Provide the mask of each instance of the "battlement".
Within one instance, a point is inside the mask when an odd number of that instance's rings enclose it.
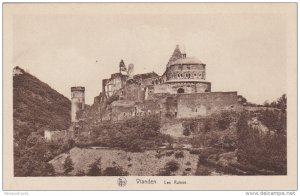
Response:
[[[85,91],[85,87],[79,86],[75,86],[77,87],[71,87],[71,91]]]

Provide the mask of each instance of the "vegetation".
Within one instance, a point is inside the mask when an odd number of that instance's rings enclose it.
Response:
[[[111,167],[107,167],[103,172],[103,176],[127,176],[128,174],[128,172],[124,171],[122,167],[118,166],[115,166]]]
[[[18,141],[22,139],[26,139],[30,134],[32,132],[34,132],[43,127],[48,127],[52,129],[67,129],[70,124],[70,108],[71,104],[69,99],[60,94],[45,83],[41,82],[40,80],[33,76],[27,73],[23,70],[19,68],[23,74],[15,75],[13,78],[13,101],[14,133],[14,139]]]
[[[161,176],[169,176],[173,173],[171,172],[174,172],[178,170],[180,166],[178,162],[174,160],[167,162],[165,166],[165,167],[160,169],[158,174],[156,175]]]
[[[264,106],[266,107],[270,107],[277,108],[281,110],[286,110],[287,106],[287,99],[286,94],[283,94],[282,96],[275,101],[274,101],[270,103],[267,101],[265,101]]]
[[[265,111],[261,113],[262,123],[267,126],[269,130],[265,133],[261,132],[259,129],[249,126],[248,121],[252,118],[251,113],[243,113],[237,125],[238,133],[238,160],[246,165],[247,164],[251,164],[257,167],[262,169],[266,169],[274,171],[279,174],[286,174],[286,163],[287,153],[286,134],[286,130],[282,129],[281,125],[285,124],[286,121],[284,117],[282,117],[286,115],[283,113],[274,111],[270,114],[271,111]],[[277,127],[274,123],[279,120],[281,118],[280,126]]]
[[[179,163],[176,161],[172,160],[172,161],[167,162],[165,168],[170,171],[173,172],[177,171],[179,168]]]
[[[68,156],[65,160],[63,164],[64,172],[65,176],[66,175],[72,171],[74,170],[74,164],[70,156]]]
[[[236,132],[234,128],[238,119],[240,114],[235,112],[229,111],[231,112],[224,112],[210,116],[210,117],[194,119],[185,119],[183,123],[184,130],[188,130],[194,137],[189,138],[189,142],[191,143],[193,147],[212,147],[225,149],[230,150],[234,150],[236,147],[236,142],[237,138],[236,136]],[[229,127],[232,125],[232,128]]]
[[[178,159],[179,158],[183,158],[184,156],[184,154],[181,150],[180,152],[176,152],[174,156],[176,156],[174,157]]]
[[[95,162],[90,165],[89,164],[89,169],[87,173],[87,176],[101,176],[101,159],[97,159]]]
[[[130,151],[137,152],[141,152],[147,149],[155,148],[162,145],[162,144],[171,140],[169,136],[160,133],[160,120],[158,116],[154,115],[150,116],[131,119],[114,123],[110,122],[104,122],[100,124],[92,126],[87,128],[91,133],[91,137],[85,137],[81,136],[76,139],[76,145],[79,147],[86,147],[95,145],[108,147],[121,148]]]
[[[60,143],[48,143],[43,140],[43,132],[44,128],[55,129],[59,130],[68,128],[70,124],[70,100],[60,94],[49,86],[20,68],[17,66],[21,73],[13,76],[13,126],[14,130],[13,134],[14,140],[14,176],[50,176],[55,174],[52,166],[47,162],[60,153],[68,150],[68,146],[67,141],[60,141]]]

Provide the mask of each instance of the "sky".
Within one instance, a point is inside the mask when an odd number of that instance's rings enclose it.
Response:
[[[166,65],[177,44],[190,56],[195,56],[206,64],[206,79],[212,83],[212,91],[235,91],[247,98],[248,101],[261,104],[266,100],[273,101],[286,92],[286,19],[283,13],[248,12],[244,13],[238,12],[210,12],[200,13],[190,12],[168,13],[164,11],[152,13],[132,13],[122,14],[112,10],[110,14],[100,12],[80,13],[76,11],[65,13],[29,14],[21,14],[14,16],[13,25],[13,66],[19,66],[49,85],[60,93],[70,98],[70,87],[75,86],[84,86],[86,90],[86,104],[92,104],[95,96],[99,95],[102,88],[102,80],[119,71],[118,66],[122,58],[126,65],[133,63],[135,74],[153,71],[161,75],[165,71]]]

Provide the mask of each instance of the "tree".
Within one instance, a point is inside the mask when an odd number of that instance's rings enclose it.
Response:
[[[101,158],[98,159],[93,163],[89,165],[89,169],[87,173],[87,176],[100,176],[101,174]]]
[[[180,166],[178,162],[174,160],[167,162],[165,166],[165,169],[170,171],[173,172],[177,171],[178,170]]]
[[[127,176],[128,174],[128,172],[123,170],[123,168],[119,166],[115,166],[113,167],[108,167],[103,171],[103,175],[106,176]]]
[[[63,165],[64,170],[64,174],[67,174],[74,170],[74,165],[72,160],[70,156],[67,156],[67,157],[64,162]]]
[[[238,99],[239,103],[241,103],[243,105],[247,104],[247,99],[241,95],[238,95]]]
[[[287,104],[287,99],[286,94],[284,94],[278,99],[277,103],[277,107],[282,110],[286,110]]]

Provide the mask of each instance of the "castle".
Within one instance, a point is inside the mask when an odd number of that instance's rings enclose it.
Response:
[[[161,119],[194,118],[208,116],[215,113],[219,113],[225,110],[235,110],[240,108],[237,92],[211,92],[211,83],[206,80],[206,65],[198,59],[194,57],[188,57],[177,45],[166,66],[166,70],[161,76],[153,72],[134,75],[134,64],[129,64],[127,68],[123,60],[120,61],[118,73],[111,74],[111,77],[102,81],[102,92],[94,98],[94,102],[93,106],[97,107],[100,114],[99,121],[103,121],[108,120],[113,121],[117,121],[139,116],[154,114],[160,115]],[[76,122],[76,113],[84,108],[84,87],[71,87],[72,99],[72,122]]]

